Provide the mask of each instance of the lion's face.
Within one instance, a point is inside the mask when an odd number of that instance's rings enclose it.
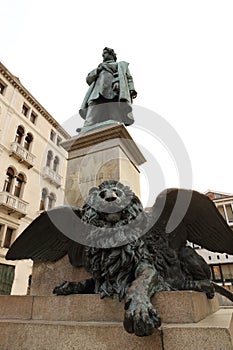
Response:
[[[82,209],[82,221],[89,224],[90,229],[89,233],[86,237],[86,241],[88,246],[104,248],[110,248],[120,246],[136,240],[145,233],[147,218],[140,201],[136,195],[131,190],[128,186],[126,186],[119,182],[112,180],[105,181],[97,187],[91,189]]]
[[[104,221],[114,223],[122,221],[127,217],[132,216],[136,216],[137,213],[134,215],[133,211],[142,211],[142,206],[140,201],[127,185],[126,186],[119,182],[112,180],[108,180],[99,185],[99,187],[92,188],[89,192],[89,194],[84,207],[89,207],[97,213]],[[131,215],[128,215],[130,210]]]

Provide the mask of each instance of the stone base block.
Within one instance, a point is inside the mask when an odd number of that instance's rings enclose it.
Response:
[[[203,320],[197,323],[187,324],[178,324],[162,325],[163,339],[164,349],[168,350],[233,350],[233,328],[232,309],[221,309],[213,314],[208,316]]]
[[[27,320],[32,318],[33,301],[33,297],[31,296],[15,296],[1,295],[0,298],[0,319],[16,319]]]
[[[90,322],[86,323],[54,321],[19,321],[5,320],[0,322],[1,331],[0,344],[0,349],[3,350],[75,350],[117,350],[121,349],[134,350],[140,350],[144,349],[149,350],[155,349],[162,350],[162,343],[160,333],[157,329],[152,336],[140,338],[126,333],[121,323],[112,323]]]
[[[101,300],[99,295],[71,295],[67,296],[0,296],[0,319],[12,318],[13,319],[25,319],[55,321],[69,321],[88,322],[92,321],[101,322],[122,322],[124,314],[124,301],[120,302],[115,296],[114,299],[108,298]],[[184,323],[197,322],[218,309],[217,297],[209,301],[203,293],[188,291],[180,292],[165,292],[157,293],[152,301],[155,308],[160,315],[164,323]]]
[[[199,321],[211,314],[219,309],[219,305],[218,300],[216,296],[211,300],[206,297],[205,293],[196,292],[190,291],[172,291],[170,292],[164,292],[158,293],[153,297],[152,301],[158,313],[161,315],[163,322],[170,323],[194,323]]]
[[[0,350],[78,350],[110,350],[120,349],[135,350],[139,349],[154,350],[213,350],[233,350],[233,332],[232,309],[218,309],[217,297],[209,301],[203,293],[188,291],[180,292],[165,292],[157,293],[152,301],[154,306],[160,314],[163,322],[159,330],[155,330],[152,336],[140,338],[129,334],[123,329],[124,302],[119,302],[117,298],[112,299],[108,298],[101,300],[98,295],[43,296],[0,296],[0,325],[1,329]]]
[[[68,254],[66,256],[54,263],[50,262],[45,262],[43,263],[39,262],[33,264],[32,283],[31,281],[30,295],[49,295],[53,296],[53,289],[59,284],[64,281],[80,281],[91,277],[90,273],[89,273],[83,268],[76,268],[71,265],[69,261]]]
[[[37,320],[61,321],[98,322],[122,322],[124,314],[124,303],[118,301],[115,297],[114,299],[106,298],[102,300],[100,299],[99,295],[71,295],[69,296],[58,296],[48,297],[42,296],[34,297],[34,301],[32,315],[32,319]]]

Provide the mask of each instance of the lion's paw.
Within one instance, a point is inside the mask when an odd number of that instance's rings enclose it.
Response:
[[[72,286],[70,282],[64,281],[54,288],[53,293],[53,294],[60,295],[67,295],[72,294]]]
[[[134,333],[138,336],[147,336],[152,334],[155,329],[161,325],[161,321],[160,317],[153,308],[153,305],[149,301],[145,301],[137,302],[131,300],[126,302],[125,306],[124,327],[128,333]]]

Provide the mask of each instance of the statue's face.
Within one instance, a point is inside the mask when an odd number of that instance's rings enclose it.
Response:
[[[114,59],[113,58],[113,57],[107,50],[103,50],[102,57],[103,57],[103,61],[106,61]]]

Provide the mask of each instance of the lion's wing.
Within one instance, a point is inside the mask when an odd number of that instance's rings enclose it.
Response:
[[[175,248],[178,248],[186,242],[186,240],[197,244],[211,251],[223,253],[233,254],[233,232],[229,227],[221,215],[212,201],[206,196],[198,192],[184,189],[169,189],[164,191],[160,194],[151,210],[150,214],[155,222],[154,227],[161,230],[161,229],[169,233],[169,238],[171,246]]]
[[[31,259],[34,261],[49,261],[54,262],[58,260],[68,253],[72,265],[77,266],[82,266],[85,262],[83,261],[84,257],[83,251],[85,247],[77,241],[79,240],[78,233],[85,234],[85,225],[80,221],[81,211],[78,207],[68,207],[62,206],[44,212],[38,217],[23,231],[10,248],[6,256],[6,260],[27,259]]]

